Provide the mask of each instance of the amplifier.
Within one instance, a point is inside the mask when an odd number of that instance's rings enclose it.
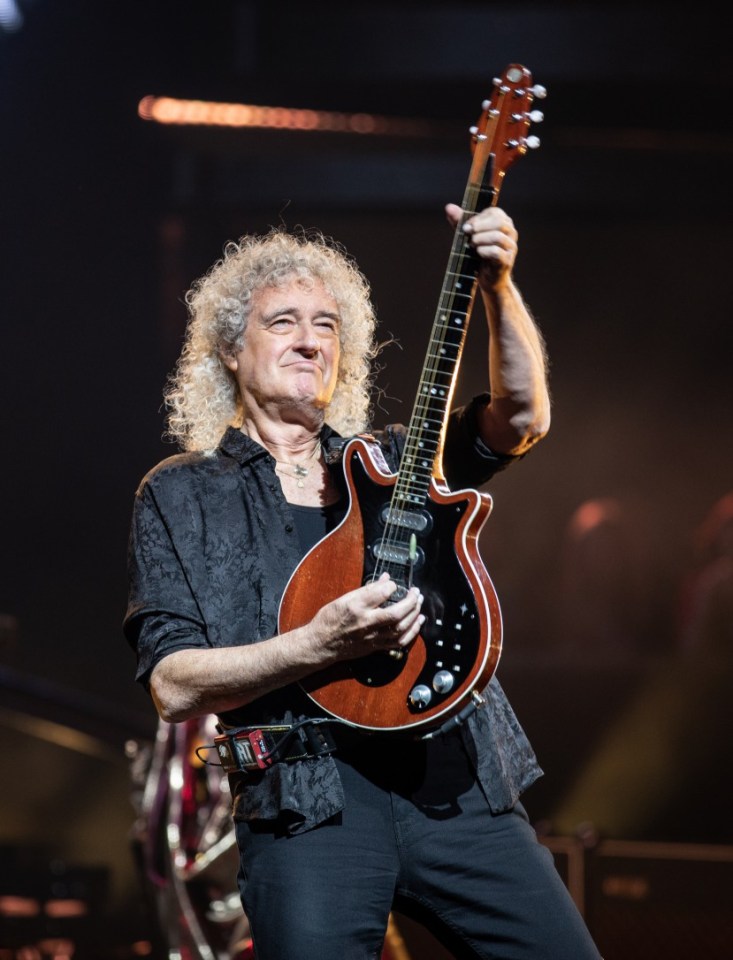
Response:
[[[730,960],[733,955],[733,847],[715,845],[620,841],[600,842],[588,860],[586,920],[604,960],[648,960],[652,957],[662,957],[666,960],[689,960],[694,957],[709,960]]]

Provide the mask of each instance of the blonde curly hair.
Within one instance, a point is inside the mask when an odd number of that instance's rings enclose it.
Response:
[[[187,451],[213,452],[228,425],[241,426],[243,410],[234,376],[224,363],[222,357],[242,348],[255,293],[264,287],[279,286],[295,278],[320,281],[338,304],[341,318],[338,381],[326,414],[329,425],[346,436],[364,431],[370,414],[371,362],[378,352],[374,336],[376,323],[368,282],[341,245],[317,231],[286,232],[285,228],[273,228],[266,235],[248,235],[226,245],[222,256],[201,279],[196,281],[186,295],[189,318],[183,350],[163,396],[168,413],[168,435]]]

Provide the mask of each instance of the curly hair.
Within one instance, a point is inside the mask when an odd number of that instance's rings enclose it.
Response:
[[[346,436],[365,430],[370,412],[371,362],[378,352],[374,336],[376,322],[368,282],[341,244],[317,231],[286,232],[285,228],[273,228],[265,235],[247,235],[225,246],[222,257],[188,290],[185,299],[190,314],[182,353],[164,391],[169,436],[185,450],[212,453],[227,425],[240,426],[244,415],[235,377],[225,364],[222,357],[242,348],[255,293],[264,287],[278,287],[296,278],[321,281],[340,308],[340,356],[337,384],[326,414],[330,426]]]

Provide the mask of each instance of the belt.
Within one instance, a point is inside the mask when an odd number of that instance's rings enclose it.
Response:
[[[213,745],[201,749],[216,749],[222,767],[226,773],[249,772],[266,769],[278,762],[289,762],[328,755],[337,748],[326,721],[307,720],[296,724],[288,724],[237,728],[224,731],[214,739]]]

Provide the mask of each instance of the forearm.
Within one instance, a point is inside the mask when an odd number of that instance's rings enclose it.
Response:
[[[494,451],[518,455],[525,452],[548,432],[550,424],[550,400],[547,382],[547,366],[543,340],[519,292],[511,279],[507,278],[500,286],[482,291],[489,327],[489,369],[491,402],[482,412],[479,423],[482,438]]]
[[[497,207],[490,207],[461,222],[463,211],[457,205],[449,204],[446,209],[449,221],[467,234],[480,262],[478,279],[489,325],[489,371],[491,402],[480,414],[478,426],[482,440],[495,452],[516,455],[524,453],[548,431],[550,423],[550,407],[544,346],[541,336],[511,276],[518,249],[517,232],[511,219]]]
[[[169,722],[178,722],[207,714],[236,709],[273,690],[299,680],[325,664],[327,657],[314,641],[310,625],[270,639],[234,647],[178,650],[170,654],[158,663],[151,674],[150,690],[160,717]]]
[[[235,647],[183,649],[170,653],[154,667],[150,681],[150,690],[160,716],[168,722],[178,722],[194,717],[236,709],[272,691],[297,681],[312,673],[341,661],[384,650],[405,648],[414,640],[425,618],[419,613],[423,597],[415,587],[401,599],[387,605],[397,585],[385,575],[378,579],[326,604],[309,623],[275,637]]]

